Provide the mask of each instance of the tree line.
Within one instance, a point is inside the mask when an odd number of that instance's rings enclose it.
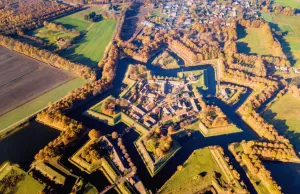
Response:
[[[82,78],[87,79],[95,80],[96,78],[96,72],[89,67],[81,64],[72,62],[50,51],[38,48],[31,45],[6,36],[0,35],[0,45],[7,48],[23,54],[48,64],[55,67],[71,72]]]
[[[262,11],[267,12],[271,12],[277,14],[281,14],[291,16],[295,15],[295,13],[297,9],[287,6],[283,6],[280,4],[274,3],[273,1],[269,0],[265,0],[261,5],[260,7]]]
[[[9,6],[5,7],[6,8],[0,10],[0,33],[8,35],[9,34],[16,34],[21,31],[32,30],[42,26],[43,25],[43,21],[48,20],[55,17],[81,9],[81,6],[72,6],[65,4],[60,3],[41,0],[21,0],[17,2],[18,6],[13,9],[9,9]]]
[[[274,141],[283,143],[289,146],[292,146],[288,139],[279,134],[273,125],[266,123],[264,119],[255,111],[266,103],[269,99],[281,93],[280,89],[284,88],[286,84],[285,82],[279,82],[275,80],[262,77],[252,76],[244,72],[237,70],[233,70],[226,67],[226,63],[220,63],[220,67],[222,78],[221,76],[222,81],[233,83],[243,86],[255,89],[261,91],[251,94],[248,98],[239,108],[237,111],[242,117],[243,120],[261,137],[263,137],[273,142]]]
[[[81,35],[80,32],[74,29],[69,29],[64,27],[63,25],[50,22],[44,21],[43,24],[47,29],[51,30],[55,30],[60,31],[66,33],[70,33],[74,35],[75,36],[79,36]]]
[[[35,160],[46,160],[52,157],[60,155],[66,146],[71,142],[79,137],[86,130],[79,121],[74,120],[69,117],[65,115],[65,112],[72,109],[77,105],[92,97],[103,93],[112,86],[113,77],[108,79],[107,75],[103,75],[101,79],[92,81],[84,84],[81,88],[78,88],[69,93],[67,96],[57,102],[49,104],[48,108],[41,112],[37,116],[37,120],[45,124],[61,130],[60,136],[51,142],[43,149],[36,155]],[[107,58],[116,56],[108,54],[104,59],[106,62],[101,66],[108,69],[113,67],[112,72],[116,72],[117,64],[118,60],[111,60]],[[112,45],[110,49],[110,53],[114,53],[118,56],[118,51],[116,46]],[[114,61],[112,63],[108,61]]]

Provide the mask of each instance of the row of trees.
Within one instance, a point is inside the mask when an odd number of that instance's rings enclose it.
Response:
[[[248,124],[258,135],[267,139],[270,141],[274,141],[283,143],[291,147],[289,140],[279,134],[273,125],[267,124],[261,116],[254,111],[259,108],[265,103],[272,97],[276,95],[282,95],[281,91],[278,91],[286,84],[282,82],[278,82],[275,80],[269,79],[262,77],[256,77],[240,71],[226,68],[226,64],[220,62],[220,66],[222,78],[223,81],[229,82],[248,87],[252,88],[256,90],[260,90],[260,92],[255,93],[250,96],[240,107],[238,111],[242,116],[242,117]]]
[[[263,142],[249,141],[246,143],[242,143],[243,148],[245,153],[248,154],[258,155],[259,156],[266,159],[272,159],[282,161],[288,161],[294,157],[296,157],[296,153],[295,152],[290,145],[289,147],[285,144],[281,143]]]
[[[256,76],[266,77],[267,73],[267,70],[263,61],[262,56],[258,55],[259,56],[253,56],[234,54],[236,55],[231,55],[227,57],[227,63],[230,68],[233,69],[239,70],[245,72],[250,73]],[[234,57],[237,56],[238,56],[238,58]],[[239,57],[242,56],[244,57]]]
[[[112,82],[114,77],[107,79],[107,74],[99,80],[93,81],[85,84],[80,88],[78,88],[71,92],[65,97],[59,101],[55,103],[49,104],[48,108],[37,115],[37,119],[45,124],[52,126],[62,131],[60,136],[48,144],[51,144],[51,147],[42,149],[36,156],[35,159],[47,159],[59,155],[63,151],[64,147],[68,145],[72,141],[70,140],[75,140],[84,129],[81,123],[72,119],[65,115],[64,116],[65,111],[70,110],[79,103],[81,103],[90,97],[95,96],[104,92],[112,86]],[[106,66],[111,67],[112,71],[115,72],[117,67],[117,60],[107,58],[115,56],[109,53],[104,60],[107,62],[102,64],[104,69]],[[114,44],[110,50],[114,50],[115,47]],[[118,55],[118,50],[116,50],[117,53],[113,52],[116,55]],[[109,61],[113,61],[112,63]]]
[[[65,4],[41,0],[23,0],[16,3],[19,4],[13,8],[15,9],[10,9],[8,5],[6,8],[0,10],[0,33],[7,34],[15,34],[20,31],[31,30],[39,27],[43,25],[43,21],[56,17],[60,15],[75,11],[82,8],[79,6],[72,6]]]
[[[288,6],[285,6],[285,7],[279,4],[274,4],[269,0],[267,0],[265,5],[261,6],[262,11],[267,12],[272,12],[276,14],[281,14],[291,16],[295,14],[296,9]]]
[[[102,79],[104,79],[108,82],[111,83],[114,79],[116,75],[117,66],[119,59],[119,48],[114,44],[112,44],[107,54],[106,58],[105,58],[98,63],[98,66],[102,68]]]
[[[226,156],[222,147],[220,146],[210,146],[210,149],[215,149],[217,151],[224,157],[225,161],[229,167],[229,169],[232,173],[233,174],[233,178],[237,181],[240,181],[240,174],[236,171],[238,170],[235,170],[233,166],[230,162],[230,161],[229,157]]]
[[[267,170],[259,159],[256,155],[249,155],[242,153],[240,156],[241,159],[245,165],[246,165],[250,172],[260,177],[260,179],[270,186],[271,190],[270,192],[276,194],[281,194],[281,188],[273,179],[271,175],[270,171]]]
[[[180,41],[175,39],[170,41],[169,42],[169,47],[174,51],[186,61],[189,63],[193,64],[199,62],[198,59],[197,55],[193,52],[193,50],[189,48],[184,44]]]
[[[116,74],[117,65],[119,57],[119,51],[117,46],[113,43],[110,47],[104,58],[99,62],[99,66],[103,68],[102,75],[101,79],[96,80],[96,73],[94,72],[91,82],[86,83],[80,88],[78,88],[69,93],[68,95],[59,101],[51,104],[49,104],[48,108],[37,115],[37,119],[45,124],[52,126],[62,131],[60,136],[51,142],[35,156],[35,160],[40,160],[48,159],[57,155],[61,154],[64,149],[71,141],[63,141],[63,139],[70,140],[75,140],[85,129],[82,124],[72,119],[65,115],[66,111],[71,109],[78,104],[93,96],[95,96],[103,93],[112,86],[112,83]],[[94,133],[92,129],[89,135],[94,137]],[[95,136],[99,136],[98,132]]]
[[[221,57],[222,53],[222,49],[218,44],[217,42],[217,45],[210,45],[206,43],[206,42],[201,45],[201,47],[197,46],[194,42],[187,38],[180,38],[183,44],[192,50],[197,56],[197,61],[207,60],[211,59],[215,59]],[[198,44],[199,46],[199,43]]]
[[[0,45],[28,56],[48,64],[55,67],[66,70],[86,79],[96,80],[96,72],[89,67],[86,66],[81,64],[75,63],[72,62],[56,54],[46,50],[38,48],[26,43],[17,40],[9,37],[0,35]]]
[[[137,170],[137,168],[132,161],[132,160],[128,153],[127,152],[126,148],[123,143],[123,139],[120,137],[118,138],[118,142],[117,144],[120,149],[121,149],[122,153],[124,156],[124,157],[128,163],[128,164],[132,169],[135,173]]]

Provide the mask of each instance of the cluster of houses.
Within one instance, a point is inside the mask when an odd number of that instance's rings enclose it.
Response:
[[[183,118],[192,120],[196,118],[196,113],[200,111],[201,108],[198,106],[197,99],[193,97],[193,92],[189,89],[188,85],[185,81],[155,80],[142,80],[137,83],[135,92],[130,93],[124,97],[131,105],[129,108],[129,116],[139,122],[143,123],[146,127],[150,128],[159,123],[163,124],[173,120],[176,118],[176,121],[180,121]]]
[[[183,23],[180,24],[179,27],[188,27],[194,23],[192,16],[196,14],[198,19],[199,23],[208,24],[214,24],[217,18],[220,22],[220,26],[231,26],[230,20],[236,18],[240,15],[245,19],[258,18],[258,12],[254,9],[254,5],[247,0],[233,0],[231,5],[222,4],[212,0],[184,0],[186,1],[171,2],[163,3],[159,4],[162,14],[165,16],[166,20],[163,24],[159,25],[149,22],[142,24],[149,26],[156,26],[157,28],[170,29],[177,24],[179,17],[183,17],[184,19]]]
[[[288,72],[289,68],[284,66],[275,66],[275,69],[278,71]],[[295,73],[296,73],[296,72],[295,71]]]

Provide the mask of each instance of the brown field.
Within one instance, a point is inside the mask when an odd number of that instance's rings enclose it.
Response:
[[[58,86],[72,78],[73,76],[70,74],[53,67],[25,56],[0,46],[0,116],[15,108],[29,101],[54,88]]]

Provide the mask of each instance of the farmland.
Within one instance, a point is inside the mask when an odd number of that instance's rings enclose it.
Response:
[[[27,102],[56,87],[69,80],[73,77],[71,74],[64,72],[49,65],[47,65],[15,52],[9,50],[2,47],[0,47],[0,116]]]
[[[5,114],[1,116],[0,117],[0,131],[19,121],[31,115],[44,108],[48,105],[49,102],[53,102],[58,100],[64,97],[68,92],[73,90],[79,87],[85,82],[84,80],[79,78],[75,78],[53,89],[22,105]]]
[[[78,62],[87,65],[95,67],[99,61],[103,58],[106,47],[112,39],[114,30],[118,21],[114,20],[103,19],[98,22],[92,22],[84,20],[84,15],[94,12],[97,14],[101,14],[102,9],[98,8],[90,8],[52,21],[53,23],[60,24],[69,29],[75,29],[80,32],[83,36],[74,41],[74,45],[60,53],[61,56],[66,58],[74,62]],[[54,36],[59,36],[59,34],[55,34],[55,32],[50,32],[46,28],[41,28],[34,31],[35,36],[43,39],[47,42],[53,42]]]
[[[300,147],[299,141],[300,125],[300,100],[294,97],[291,94],[287,93],[286,94],[274,103],[263,115],[263,116],[267,121],[268,122],[272,124],[282,133],[287,137],[288,137],[293,144],[299,149]]]
[[[287,34],[283,37],[284,42],[282,44],[284,52],[287,53],[288,57],[291,57],[294,61],[295,59],[295,66],[299,67],[300,65],[300,22],[298,17],[275,14],[274,16],[273,14],[274,21],[282,31]]]

